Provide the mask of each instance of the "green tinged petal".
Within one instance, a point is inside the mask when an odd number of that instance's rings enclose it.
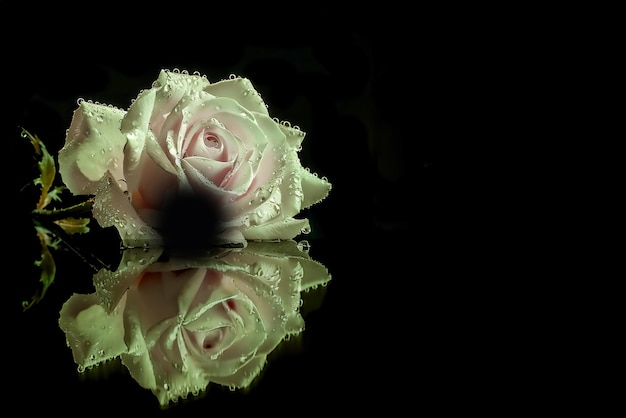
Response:
[[[75,362],[79,365],[79,370],[83,370],[119,356],[127,351],[124,341],[124,329],[122,324],[123,300],[119,308],[108,314],[102,306],[98,304],[98,299],[95,294],[84,295],[74,293],[64,304],[60,312],[59,321],[60,328],[65,332],[67,342],[72,351]]]

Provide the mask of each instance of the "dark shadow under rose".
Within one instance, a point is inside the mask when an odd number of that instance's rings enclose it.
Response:
[[[300,312],[303,292],[327,283],[331,277],[326,268],[298,249],[296,242],[290,240],[274,242],[250,242],[245,249],[228,249],[210,256],[165,259],[161,248],[125,250],[117,271],[102,269],[92,277],[96,292],[89,294],[75,294],[62,306],[59,322],[79,369],[87,369],[118,357],[139,385],[153,392],[162,406],[204,391],[210,383],[236,388],[247,388],[262,370],[270,353],[284,340],[303,331],[304,320]]]

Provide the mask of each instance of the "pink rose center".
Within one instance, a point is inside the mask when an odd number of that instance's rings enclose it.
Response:
[[[202,346],[204,350],[209,350],[213,348],[219,344],[223,337],[223,330],[220,328],[213,330],[205,336],[202,342]],[[236,311],[237,305],[234,299],[228,299],[225,303],[227,308],[231,310]]]
[[[219,139],[216,135],[209,133],[204,135],[204,142],[207,148],[218,148],[220,145],[220,141]]]
[[[219,343],[222,338],[222,331],[221,329],[218,329],[214,330],[205,336],[202,345],[203,349],[208,350],[212,349],[214,347]]]

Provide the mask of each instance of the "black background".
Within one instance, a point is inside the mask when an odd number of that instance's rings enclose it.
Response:
[[[503,349],[484,333],[482,319],[486,317],[479,269],[470,270],[468,252],[480,245],[480,221],[472,217],[480,194],[473,180],[482,137],[489,136],[494,128],[481,126],[485,112],[495,112],[496,104],[482,105],[486,97],[493,101],[500,91],[485,87],[485,78],[500,78],[508,63],[492,59],[501,49],[485,45],[482,30],[457,17],[454,23],[444,16],[425,27],[417,24],[428,18],[398,22],[391,30],[382,28],[375,19],[363,30],[330,31],[322,22],[299,26],[297,16],[282,17],[280,31],[272,32],[254,13],[237,17],[236,23],[256,26],[258,31],[241,33],[232,26],[212,26],[211,21],[220,18],[207,6],[200,25],[187,11],[183,20],[156,10],[141,16],[124,16],[96,25],[90,12],[70,20],[63,9],[37,10],[37,19],[23,6],[1,2],[4,22],[19,21],[17,27],[3,29],[3,89],[6,93],[1,136],[10,165],[2,166],[9,181],[3,202],[10,235],[5,241],[11,273],[2,274],[7,285],[1,302],[8,311],[12,330],[4,336],[5,362],[15,365],[3,379],[11,388],[7,402],[19,404],[23,411],[81,413],[125,411],[177,415],[193,412],[264,412],[284,415],[378,407],[387,413],[405,413],[403,408],[488,409],[510,395],[504,382],[512,366],[493,367]],[[30,297],[37,285],[38,271],[32,263],[40,256],[29,213],[37,196],[31,181],[38,174],[31,145],[19,135],[21,125],[41,138],[52,153],[61,148],[78,97],[126,108],[141,89],[149,88],[162,68],[198,71],[214,82],[233,73],[250,79],[268,105],[271,115],[298,125],[307,133],[300,156],[302,164],[334,184],[328,197],[302,214],[311,220],[312,233],[310,256],[325,265],[333,277],[316,309],[305,313],[306,328],[297,347],[279,350],[249,394],[212,387],[204,397],[161,411],[152,393],[139,387],[121,367],[112,365],[86,379],[79,377],[57,321],[59,308],[72,292],[90,293],[91,269],[72,253],[57,252],[58,275],[43,301],[24,313],[19,302]],[[92,250],[103,258],[115,259],[116,235],[101,230]]]

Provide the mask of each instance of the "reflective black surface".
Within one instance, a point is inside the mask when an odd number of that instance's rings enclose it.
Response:
[[[452,193],[449,166],[456,139],[448,116],[453,114],[455,70],[439,60],[443,53],[427,43],[399,45],[396,38],[380,38],[376,32],[343,33],[322,39],[315,36],[285,37],[241,43],[216,43],[209,47],[160,51],[121,57],[124,42],[110,45],[95,37],[97,44],[84,58],[74,57],[75,41],[61,36],[40,36],[35,44],[16,39],[5,57],[4,72],[14,89],[6,99],[1,132],[10,164],[2,168],[8,183],[3,206],[12,214],[4,219],[12,225],[5,255],[10,267],[4,275],[3,305],[8,317],[4,340],[4,363],[14,365],[4,378],[10,398],[20,399],[23,410],[76,413],[101,411],[107,413],[132,411],[176,415],[193,412],[248,413],[261,411],[285,415],[353,408],[357,404],[394,411],[397,405],[415,397],[416,405],[438,399],[444,404],[457,387],[470,378],[462,369],[475,367],[467,362],[467,331],[458,316],[467,303],[461,295],[466,284],[456,275],[459,261],[450,248],[457,209],[448,205]],[[80,376],[57,323],[60,306],[73,293],[91,293],[92,266],[72,251],[56,251],[57,277],[42,302],[23,313],[20,305],[37,287],[39,246],[29,214],[38,196],[31,180],[38,174],[31,145],[18,135],[22,126],[41,138],[52,153],[61,148],[78,97],[126,108],[141,89],[149,87],[161,68],[198,71],[214,82],[232,73],[250,78],[274,115],[298,125],[307,134],[300,155],[303,165],[334,184],[328,198],[301,213],[310,219],[312,232],[303,238],[311,242],[310,256],[327,267],[333,278],[324,291],[304,303],[306,328],[301,336],[278,350],[253,388],[246,394],[212,386],[202,399],[188,401],[162,412],[153,394],[137,385],[117,362]],[[91,236],[78,238],[76,244],[107,264],[115,264],[119,258],[117,233],[95,227]]]

